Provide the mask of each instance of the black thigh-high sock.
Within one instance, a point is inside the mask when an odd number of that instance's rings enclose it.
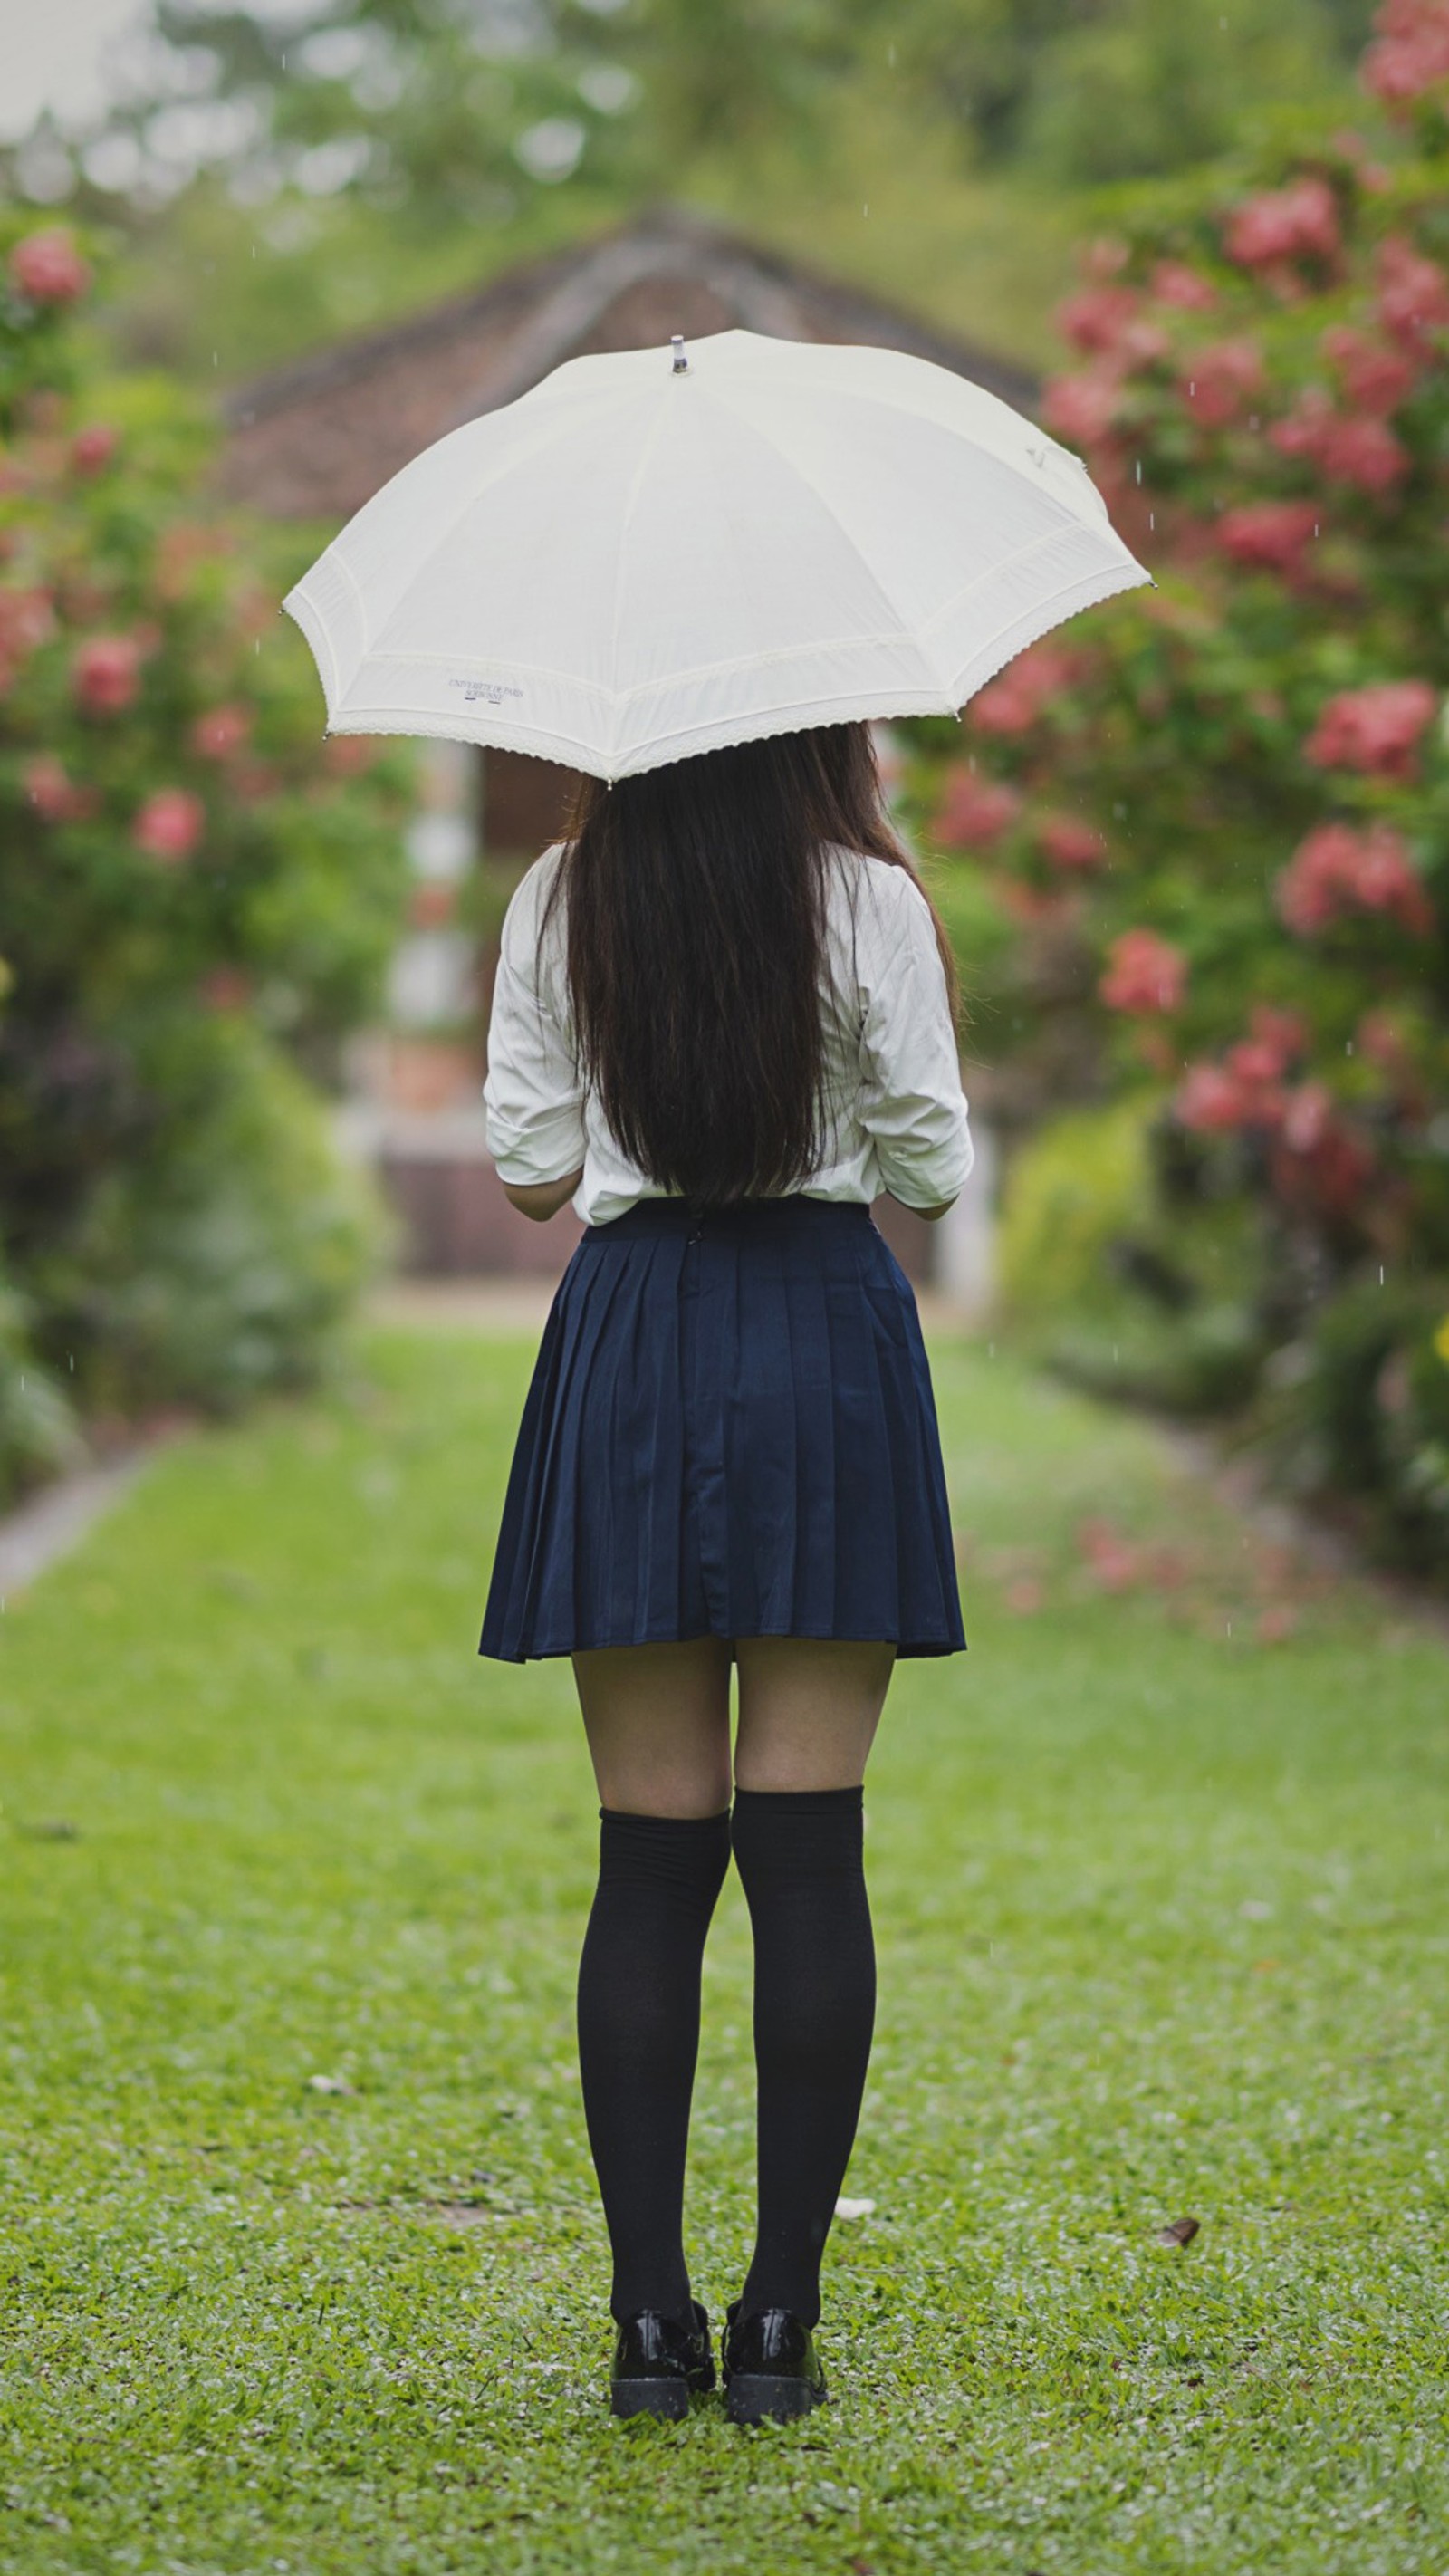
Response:
[[[823,1793],[736,1792],[732,1845],[751,1914],[755,1951],[754,2026],[758,2089],[758,2232],[741,2305],[743,2315],[778,2306],[793,2310],[811,2327],[818,2321],[820,2260],[854,2139],[871,2047],[875,2000],[874,1943],[863,1869],[863,1792],[856,1788]]]
[[[582,1953],[578,1986],[578,2036],[586,2122],[613,2253],[612,2313],[618,2323],[646,2308],[690,2322],[690,2289],[682,2242],[682,2208],[690,2107],[698,2044],[702,1956],[706,1934],[730,1856],[729,1814],[681,1820],[601,1811],[599,1880]]]

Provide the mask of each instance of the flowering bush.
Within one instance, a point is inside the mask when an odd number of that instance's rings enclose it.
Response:
[[[44,1363],[79,1406],[221,1401],[308,1367],[363,1258],[367,1227],[354,1193],[332,1179],[312,1098],[283,1060],[325,1077],[348,1030],[372,1002],[403,896],[399,829],[407,756],[332,765],[320,740],[312,673],[275,606],[282,575],[263,585],[255,566],[266,537],[223,523],[205,503],[206,424],[165,384],[99,379],[84,330],[92,263],[65,229],[23,230],[0,218],[0,959],[0,1253],[10,1283],[6,1349],[28,1333],[27,1383],[44,1387]],[[0,1408],[0,1487],[39,1455],[34,1407],[27,1451]]]
[[[1123,534],[1158,581],[1023,655],[969,706],[958,756],[942,760],[942,731],[924,733],[923,789],[938,841],[979,872],[1027,953],[1047,922],[1078,962],[1038,1010],[1016,989],[1017,1069],[1071,1063],[1071,1092],[1134,1098],[1152,1114],[1157,1218],[1131,1221],[1146,1263],[1115,1262],[1119,1355],[1128,1353],[1130,1313],[1189,1324],[1208,1291],[1172,1253],[1190,1207],[1253,1229],[1249,1284],[1264,1418],[1280,1426],[1330,1378],[1395,1411],[1392,1435],[1289,1444],[1329,1483],[1353,1469],[1385,1539],[1449,1570],[1449,1457],[1438,1458],[1434,1391],[1449,1374],[1438,1331],[1449,1309],[1449,633],[1443,609],[1449,432],[1449,0],[1385,0],[1363,63],[1364,131],[1309,133],[1295,116],[1246,163],[1118,197],[1059,318],[1079,361],[1046,389],[1046,420],[1083,454]],[[1322,1374],[1312,1354],[1339,1330],[1379,1356]]]

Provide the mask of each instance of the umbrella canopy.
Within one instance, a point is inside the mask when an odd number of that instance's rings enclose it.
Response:
[[[468,422],[416,457],[353,518],[286,599],[319,664],[331,731],[445,736],[535,754],[611,780],[744,739],[853,719],[956,712],[1012,655],[1080,609],[1151,578],[1118,537],[1082,461],[995,395],[924,360],[884,348],[798,343],[732,330],[690,345],[577,357],[512,404]]]

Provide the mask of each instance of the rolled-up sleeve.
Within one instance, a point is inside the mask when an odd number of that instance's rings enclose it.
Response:
[[[879,904],[877,954],[862,959],[863,1001],[860,1119],[873,1140],[885,1188],[907,1207],[928,1208],[955,1200],[969,1174],[974,1156],[948,994],[929,907],[909,878],[893,869],[885,901]]]
[[[483,1094],[488,1148],[503,1181],[518,1186],[557,1181],[582,1168],[586,1149],[582,1091],[572,1044],[549,999],[538,951],[538,921],[546,885],[546,861],[540,861],[517,888],[504,919],[488,1034],[488,1069]]]

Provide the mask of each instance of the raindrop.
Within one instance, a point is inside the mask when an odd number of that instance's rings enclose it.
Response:
[[[1354,1049],[1354,1043],[1352,1039],[1345,1041],[1345,1052],[1346,1056],[1352,1056]]]
[[[1135,477],[1136,483],[1140,486],[1142,479],[1142,469],[1141,460],[1137,459],[1135,465]]]
[[[1149,511],[1149,524],[1150,530],[1155,530],[1155,511]]]
[[[887,47],[887,64],[889,68],[895,69],[897,61],[897,48],[893,42]]]
[[[863,204],[863,217],[868,217],[869,211],[868,201]]]
[[[1384,1265],[1379,1264],[1379,1284],[1381,1288],[1385,1283],[1385,1272]]]

